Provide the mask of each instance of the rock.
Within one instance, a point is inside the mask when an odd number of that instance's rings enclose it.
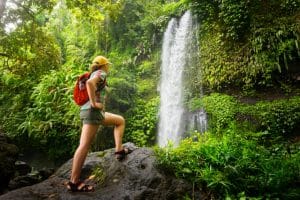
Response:
[[[192,196],[192,185],[182,180],[166,174],[157,167],[156,162],[156,158],[151,148],[137,148],[131,143],[124,144],[134,150],[124,161],[120,162],[114,158],[114,148],[100,152],[90,153],[87,158],[83,167],[81,179],[86,179],[92,175],[96,177],[87,181],[95,186],[95,191],[88,193],[74,193],[68,192],[64,183],[68,181],[71,171],[72,159],[67,162],[63,165],[50,177],[46,180],[37,184],[12,191],[0,196],[0,200],[58,199],[69,200],[67,199],[78,200],[84,199],[115,200],[169,200],[183,199],[187,195]],[[200,199],[200,193],[195,191],[195,199]]]
[[[2,133],[0,133],[0,142],[5,143],[7,143],[7,137]]]
[[[8,184],[11,178],[14,176],[15,172],[15,163],[18,156],[18,148],[14,144],[10,144],[9,141],[8,137],[4,134],[0,133],[0,180],[0,194],[1,194],[5,191],[6,191]]]
[[[12,190],[23,187],[28,186],[30,186],[37,183],[41,182],[41,178],[39,176],[38,172],[34,172],[36,173],[28,173],[28,174],[15,177],[14,179],[9,182],[9,184],[8,188],[11,190]]]
[[[18,175],[21,176],[25,175],[31,172],[31,168],[26,162],[20,161],[16,161],[15,164],[15,169]]]
[[[40,176],[41,176],[41,179],[44,180],[48,178],[50,176],[55,172],[54,168],[44,168],[38,171]]]
[[[26,170],[26,174],[25,172],[24,174],[25,170],[20,170],[23,172],[21,173],[17,173],[18,175],[9,182],[8,189],[11,190],[12,190],[27,186],[32,186],[30,185],[36,184],[46,179],[54,173],[54,169],[52,168],[44,168],[40,170],[31,171],[31,167],[27,164],[24,162],[19,162],[23,164],[20,164],[25,166]],[[27,171],[29,167],[30,171]]]

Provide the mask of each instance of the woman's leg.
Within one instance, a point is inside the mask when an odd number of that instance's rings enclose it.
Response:
[[[105,113],[105,117],[103,121],[102,122],[103,125],[108,126],[114,125],[114,133],[115,147],[115,151],[118,152],[122,150],[123,149],[122,144],[122,140],[124,132],[125,126],[125,119],[121,116],[119,115],[106,112]]]
[[[99,125],[88,124],[84,124],[82,128],[81,136],[80,139],[80,143],[74,155],[73,160],[71,175],[70,181],[73,183],[77,183],[79,181],[82,167],[84,163],[85,159],[87,155],[92,142],[97,132]]]

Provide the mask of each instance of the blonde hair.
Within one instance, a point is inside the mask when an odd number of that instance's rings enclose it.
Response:
[[[90,71],[92,72],[96,71],[102,67],[103,65],[102,66],[97,63],[92,63],[90,66]]]

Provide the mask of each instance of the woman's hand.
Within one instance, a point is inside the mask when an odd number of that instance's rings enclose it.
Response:
[[[97,102],[93,105],[92,106],[93,108],[103,110],[104,107],[102,103]]]

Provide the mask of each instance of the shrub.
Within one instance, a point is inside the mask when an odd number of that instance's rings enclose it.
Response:
[[[296,96],[291,98],[279,100],[275,100],[270,102],[266,101],[262,101],[257,103],[253,105],[246,105],[240,104],[240,113],[243,115],[247,115],[254,119],[258,124],[257,130],[265,130],[273,134],[282,135],[286,136],[292,134],[297,127],[300,122],[300,96]]]
[[[206,133],[205,135],[198,135],[196,142],[189,138],[182,141],[178,148],[167,147],[162,149],[157,148],[156,153],[158,157],[159,166],[181,178],[184,178],[199,187],[208,189],[213,192],[214,196],[219,198],[223,198],[227,195],[235,198],[243,194],[250,197],[273,198],[282,198],[296,195],[295,191],[299,191],[296,186],[299,181],[300,176],[299,172],[300,168],[299,159],[300,159],[299,144],[292,147],[294,150],[288,153],[284,145],[274,145],[269,148],[264,147],[257,142],[260,138],[262,134],[246,133],[240,133],[233,124],[230,128],[223,132],[223,135]]]
[[[144,100],[140,100],[137,105],[132,111],[131,117],[129,119],[128,123],[128,127],[126,131],[127,134],[125,135],[126,139],[134,143],[139,146],[144,146],[155,143],[156,126],[157,122],[157,116],[159,101],[160,100],[156,97],[146,102]]]
[[[292,135],[299,128],[300,120],[300,96],[295,96],[290,98],[271,101],[261,101],[251,105],[240,103],[233,97],[228,95],[216,93],[211,94],[202,98],[204,99],[193,99],[190,104],[190,109],[193,110],[203,106],[209,117],[209,128],[218,133],[224,128],[227,128],[231,122],[238,121],[241,127],[244,126],[241,122],[247,122],[251,127],[251,131],[266,131],[271,134],[286,136]]]
[[[27,107],[25,111],[26,117],[22,124],[18,124],[18,134],[27,136],[31,139],[34,140],[41,149],[49,153],[50,157],[55,158],[70,156],[75,149],[78,142],[78,138],[80,130],[80,122],[78,114],[79,112],[79,107],[75,105],[72,99],[73,86],[78,72],[65,70],[59,71],[52,71],[47,75],[45,75],[39,84],[34,89],[31,95],[30,100],[32,101],[32,105]]]
[[[213,93],[208,96],[205,96],[202,101],[203,103],[204,108],[207,113],[209,117],[209,127],[217,132],[220,132],[223,128],[227,127],[235,118],[235,115],[237,111],[237,107],[238,103],[234,97],[228,95],[215,93]]]

